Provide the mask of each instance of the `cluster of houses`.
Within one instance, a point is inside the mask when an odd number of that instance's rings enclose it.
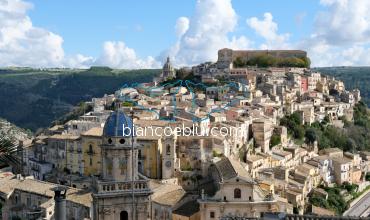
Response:
[[[263,213],[278,212],[303,214],[307,211],[308,197],[313,193],[328,196],[318,185],[365,184],[366,170],[370,163],[370,152],[344,152],[335,146],[319,151],[317,144],[296,144],[289,135],[286,127],[279,125],[279,119],[297,111],[302,117],[301,123],[310,125],[328,118],[330,123],[340,128],[344,120],[353,121],[353,107],[361,98],[359,90],[347,91],[343,82],[306,68],[274,67],[261,68],[257,67],[233,68],[234,55],[228,48],[219,51],[219,61],[215,63],[206,63],[192,68],[192,73],[202,79],[201,83],[186,83],[182,80],[162,83],[177,76],[168,58],[161,75],[152,82],[119,89],[113,94],[91,100],[92,111],[64,124],[51,127],[23,146],[22,157],[23,165],[22,176],[4,172],[0,179],[0,192],[3,209],[3,219],[9,219],[14,215],[26,220],[38,216],[44,219],[53,219],[54,209],[51,188],[57,184],[68,186],[67,203],[67,219],[191,219],[198,220],[226,219],[234,217],[259,218]],[[150,127],[165,131],[169,128],[180,128],[181,132],[147,133],[143,135],[129,135],[124,131],[123,127]],[[278,56],[302,56],[303,51],[280,51],[271,54]],[[271,136],[279,136],[280,143],[272,147]],[[221,77],[230,83],[215,84]],[[237,56],[252,56],[238,51]],[[225,131],[238,131],[225,135]],[[189,128],[189,133],[182,132]]]

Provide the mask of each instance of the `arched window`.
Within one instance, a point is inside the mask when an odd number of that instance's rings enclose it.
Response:
[[[126,211],[121,211],[120,214],[120,220],[128,220],[128,212]]]
[[[239,188],[235,188],[234,191],[234,198],[236,199],[240,199],[241,197],[241,190]]]
[[[167,145],[166,150],[167,155],[170,155],[171,151],[171,146],[169,145]]]

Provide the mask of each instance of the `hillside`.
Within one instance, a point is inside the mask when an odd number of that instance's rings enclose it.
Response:
[[[4,137],[8,138],[12,140],[25,140],[31,137],[32,135],[30,132],[18,127],[4,119],[0,118],[0,137]]]
[[[125,84],[147,82],[152,81],[153,76],[159,74],[160,70],[114,70],[104,67],[93,67],[87,70],[61,69],[46,69],[14,68],[0,69],[0,117],[4,118],[20,127],[35,131],[40,128],[49,126],[51,122],[70,112],[72,108],[80,102],[88,100],[94,97],[100,97],[106,94],[112,93]]]
[[[336,77],[338,79],[342,80],[345,84],[346,88],[350,90],[356,88],[360,89],[363,100],[369,107],[370,105],[370,67],[325,67],[321,68],[313,68],[323,73],[324,74]]]

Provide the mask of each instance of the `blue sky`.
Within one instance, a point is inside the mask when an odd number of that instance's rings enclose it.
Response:
[[[124,41],[142,56],[149,56],[157,53],[173,44],[176,40],[174,29],[177,18],[181,16],[192,17],[196,0],[168,0],[150,1],[146,0],[124,1],[111,0],[97,1],[55,0],[51,1],[41,0],[32,0],[34,7],[29,14],[35,26],[43,27],[64,37],[64,49],[68,54],[80,53],[98,56],[100,52],[102,43],[107,40]],[[272,13],[282,32],[291,32],[294,39],[301,37],[309,32],[315,13],[319,8],[318,2],[310,0],[303,0],[298,4],[293,0],[233,0],[232,3],[241,23],[235,33],[246,35],[257,42],[260,40],[251,29],[247,27],[243,21],[249,17],[260,16],[267,11]],[[299,16],[303,17],[301,23],[296,22]]]
[[[370,31],[370,3],[366,0],[278,0],[166,0],[150,1],[146,0],[124,1],[110,0],[100,1],[52,0],[0,0],[0,66],[71,67],[87,68],[92,65],[105,65],[117,68],[144,68],[159,67],[165,56],[169,55],[177,66],[193,65],[202,62],[216,59],[217,50],[223,47],[229,47],[235,49],[300,49],[307,50],[314,66],[353,65],[370,65],[370,58],[362,59],[369,51]]]

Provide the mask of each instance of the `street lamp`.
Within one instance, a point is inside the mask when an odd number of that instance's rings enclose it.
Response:
[[[134,220],[135,218],[135,213],[134,190],[134,164],[135,166],[134,159],[134,112],[132,107],[130,108],[131,124],[131,160],[131,178],[132,196],[132,219]]]

